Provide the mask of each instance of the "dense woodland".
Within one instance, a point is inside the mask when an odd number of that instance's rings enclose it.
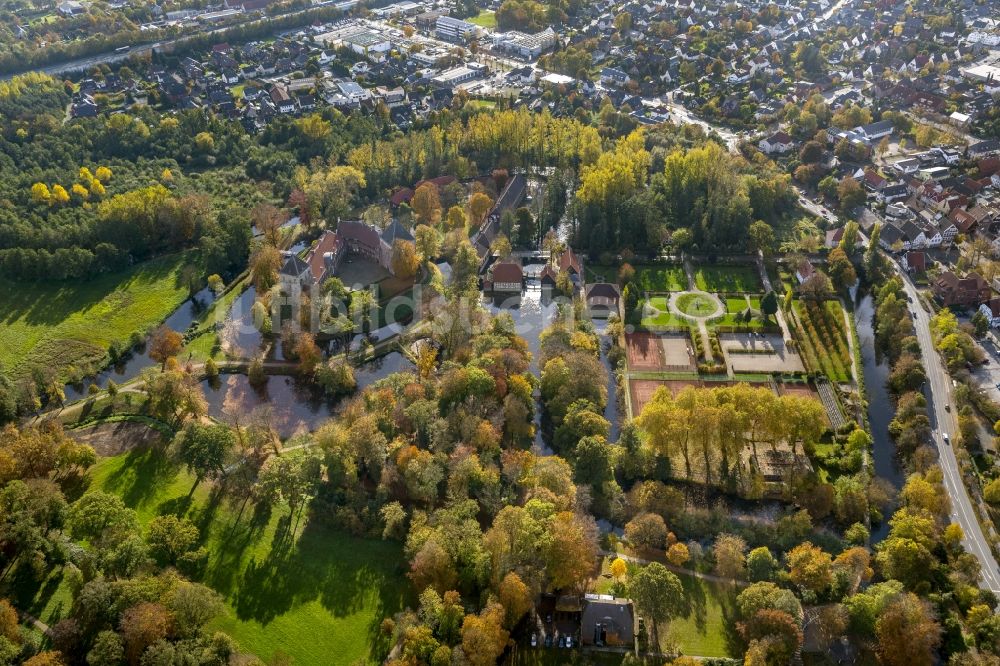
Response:
[[[278,119],[257,137],[248,136],[239,125],[196,110],[161,116],[151,110],[61,123],[68,98],[62,82],[31,74],[0,86],[0,114],[5,120],[0,147],[0,197],[10,203],[0,213],[0,273],[18,280],[78,278],[116,269],[172,250],[202,246],[207,273],[228,273],[240,267],[247,241],[232,207],[249,208],[263,196],[300,203],[296,191],[310,199],[309,211],[331,222],[383,197],[395,188],[444,173],[467,179],[500,166],[509,170],[551,166],[579,176],[579,193],[570,212],[576,248],[594,254],[615,249],[647,254],[658,253],[679,228],[692,248],[746,249],[746,228],[757,219],[775,225],[791,209],[792,195],[786,179],[762,163],[731,159],[719,145],[668,129],[633,133],[618,140],[601,138],[610,127],[521,110],[460,116],[444,113],[433,127],[401,135],[377,118],[328,110],[298,119]],[[360,177],[336,165],[346,163],[360,172]],[[258,184],[239,183],[243,173]]]

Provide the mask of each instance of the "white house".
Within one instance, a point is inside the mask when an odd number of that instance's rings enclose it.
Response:
[[[1000,298],[991,298],[988,302],[981,304],[978,311],[985,316],[991,327],[1000,327]]]
[[[600,80],[602,84],[609,85],[624,86],[628,84],[631,80],[628,74],[618,69],[607,67],[602,69],[600,76]]]
[[[862,135],[869,142],[877,141],[884,137],[890,136],[893,132],[894,128],[893,124],[891,120],[885,120],[856,128],[855,131]]]
[[[794,143],[791,137],[783,131],[778,131],[759,142],[759,146],[762,151],[767,154],[772,154],[776,153],[783,154],[791,151],[794,147]]]

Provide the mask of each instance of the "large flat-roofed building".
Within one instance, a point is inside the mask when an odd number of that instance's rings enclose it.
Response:
[[[356,53],[374,61],[380,61],[384,59],[391,48],[391,43],[387,38],[369,31],[360,31],[343,37],[342,43]]]
[[[995,85],[1000,85],[1000,66],[987,64],[980,64],[975,66],[969,67],[962,70],[963,75],[968,79],[981,82],[989,82]]]
[[[435,33],[438,38],[450,42],[463,43],[467,41],[478,34],[479,28],[474,24],[449,16],[439,16],[435,25]]]
[[[542,53],[555,47],[557,43],[557,36],[553,29],[550,27],[538,33],[530,34],[514,31],[499,34],[494,39],[494,44],[496,48],[507,53],[529,60],[537,59]]]
[[[437,76],[433,77],[432,83],[441,87],[446,87],[451,88],[465,82],[481,76],[484,70],[480,64],[476,63],[469,63],[466,65],[456,67],[446,70]]]

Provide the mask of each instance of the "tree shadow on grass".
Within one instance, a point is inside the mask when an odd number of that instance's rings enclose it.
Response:
[[[735,602],[739,589],[733,588],[725,595],[720,596],[719,600],[722,610],[722,623],[727,652],[732,656],[743,654],[747,647],[745,642],[738,632],[737,625],[739,618]]]
[[[243,559],[247,549],[252,549],[262,536],[271,519],[272,511],[270,506],[265,503],[256,503],[248,519],[244,519],[244,512],[238,512],[234,518],[213,527],[221,536],[218,543],[212,546],[212,561],[205,581],[219,592],[227,595],[231,594],[238,578],[242,572]],[[203,539],[208,539],[210,526],[202,527]]]
[[[9,579],[5,582],[3,589],[9,590],[15,606],[31,614],[37,618],[42,614],[52,597],[60,587],[64,574],[62,568],[51,572],[45,577],[41,579],[36,578],[30,566],[22,565],[16,567]],[[60,602],[51,609],[50,617],[61,617],[65,610]]]
[[[0,313],[0,324],[10,324],[22,319],[28,324],[34,326],[54,326],[60,324],[72,313],[87,311],[118,290],[125,290],[139,280],[148,283],[154,283],[167,277],[178,265],[175,257],[163,257],[140,264],[125,271],[109,274],[85,281],[40,282],[16,285],[5,280],[0,282],[0,288],[6,293]],[[182,271],[178,270],[174,283],[174,287],[179,287]]]
[[[121,496],[127,506],[134,508],[149,501],[174,480],[180,468],[160,449],[152,447],[142,447],[130,451],[126,456],[124,463],[108,476],[105,482],[105,490]]]
[[[333,616],[340,618],[359,613],[371,614],[367,629],[373,652],[384,648],[377,636],[379,624],[383,618],[400,610],[409,600],[409,585],[396,574],[396,564],[401,556],[398,545],[358,538],[333,529],[314,519],[303,519],[304,525],[296,540],[294,530],[282,537],[282,524],[278,526],[271,549],[264,558],[252,557],[240,573],[231,600],[237,616],[241,620],[252,620],[265,624],[305,603],[317,601]]]

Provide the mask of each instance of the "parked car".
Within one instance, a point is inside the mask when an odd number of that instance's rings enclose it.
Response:
[[[532,633],[531,637],[530,642],[531,647],[537,647],[537,634]]]
[[[551,635],[546,635],[544,639],[544,645],[547,649],[548,648],[552,647],[552,639]]]
[[[564,648],[566,640],[564,636],[560,636],[558,640],[558,647],[560,648]]]
[[[572,637],[567,635],[566,640],[565,647],[567,648],[571,648],[572,646]]]

